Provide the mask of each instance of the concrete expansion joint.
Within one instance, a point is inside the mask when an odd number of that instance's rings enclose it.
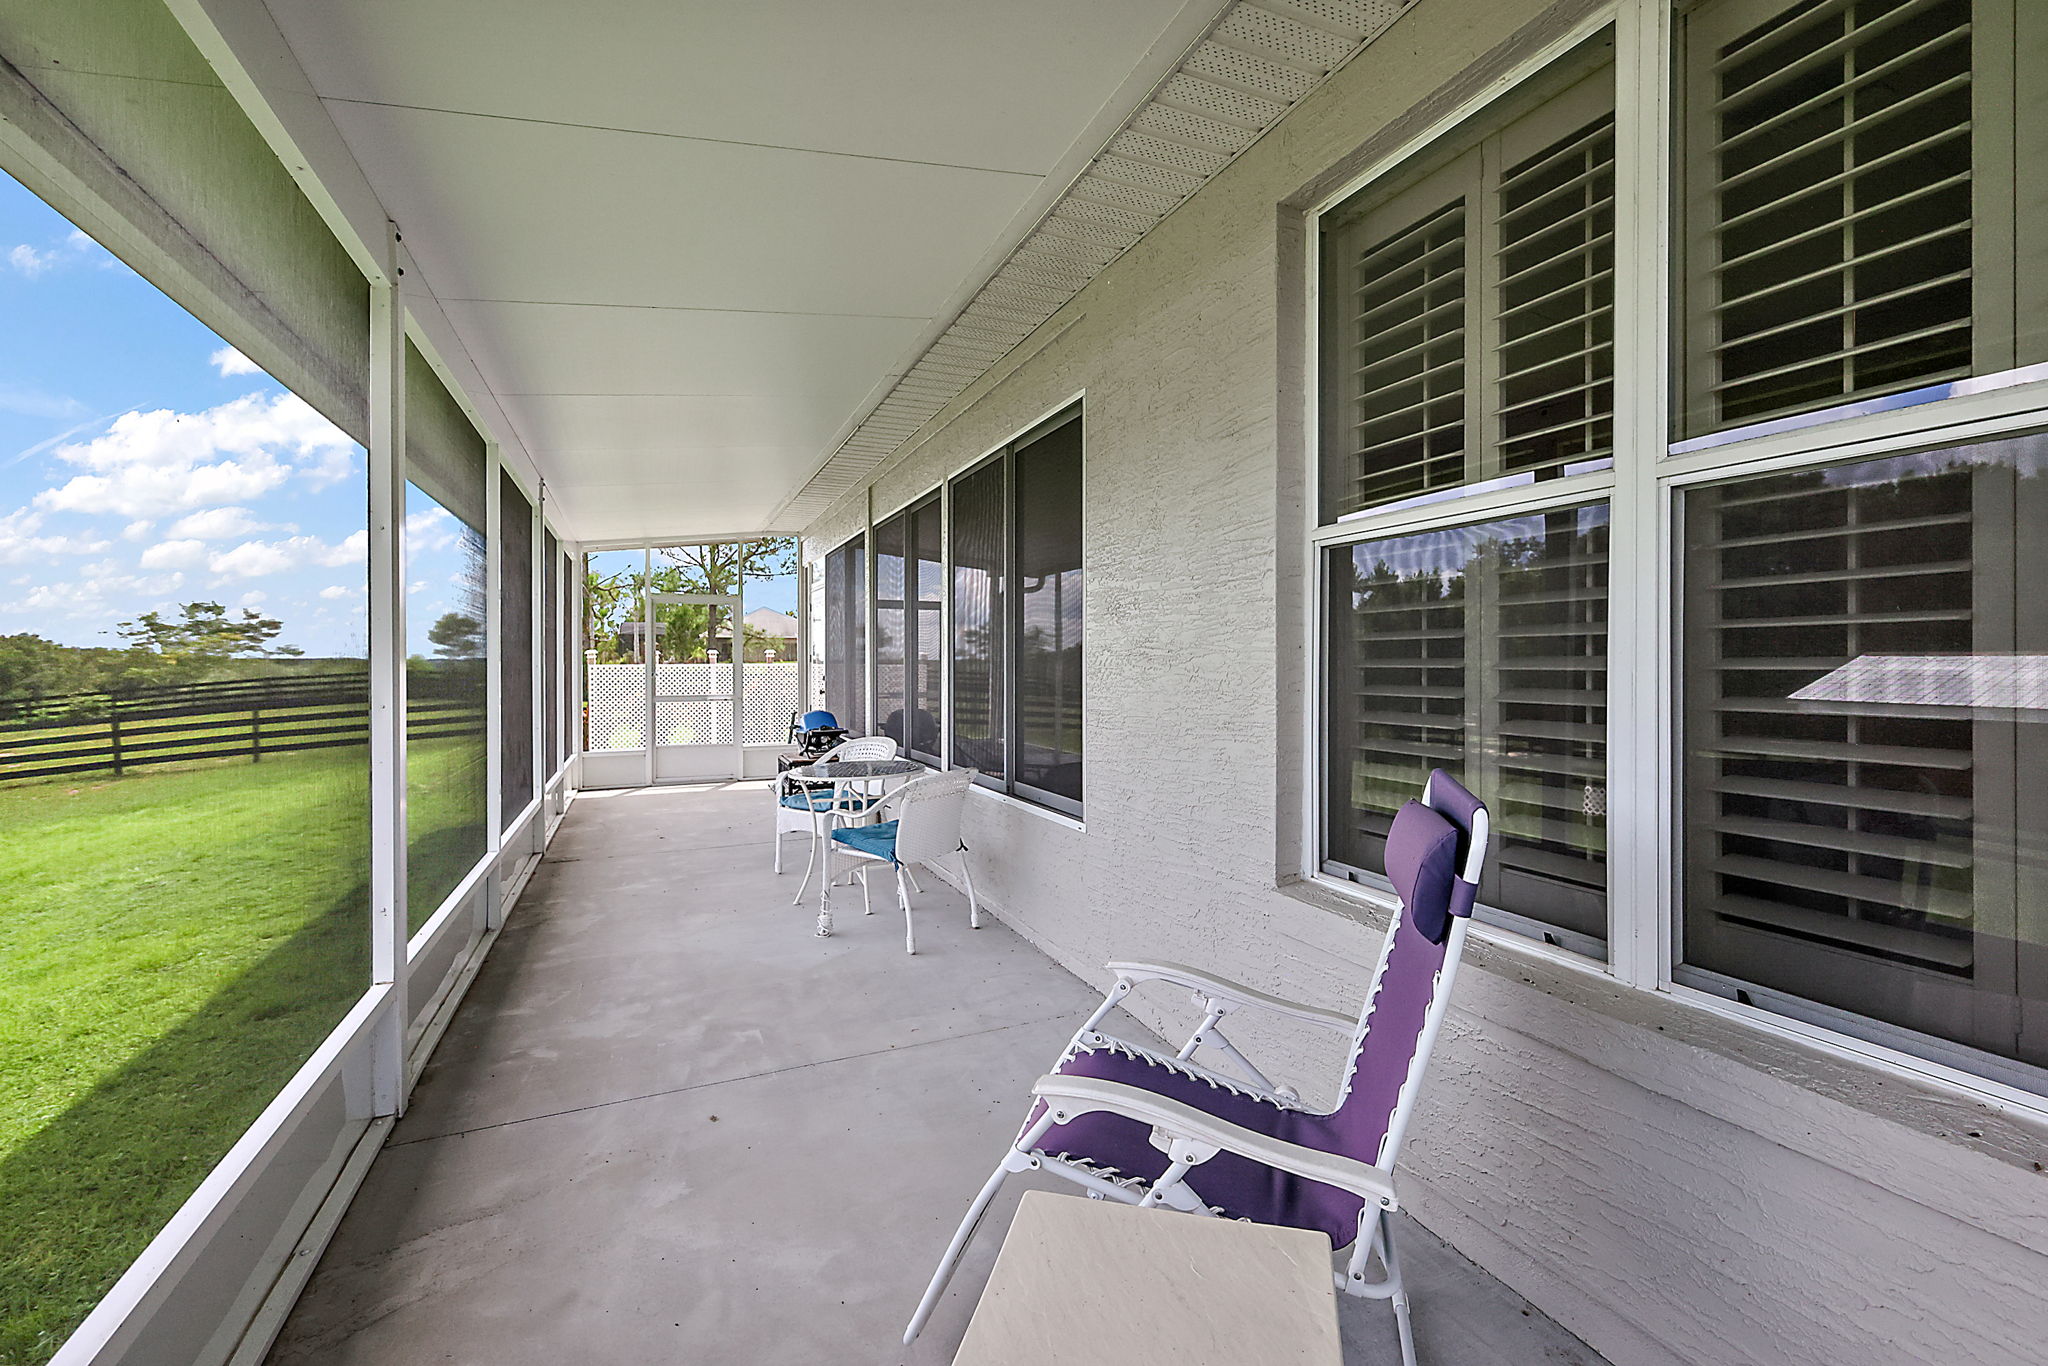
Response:
[[[1013,1022],[987,1028],[814,1060],[621,1097],[595,1101],[588,1104],[443,1132],[387,1141],[387,1149],[463,1137],[539,1121],[555,1119],[682,1094],[922,1048],[980,1038],[1016,1030],[1036,1028],[1072,1017],[1069,1011],[1057,1015]]]

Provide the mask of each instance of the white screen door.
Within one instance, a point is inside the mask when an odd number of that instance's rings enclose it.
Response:
[[[646,685],[653,740],[648,753],[650,783],[736,779],[742,775],[742,739],[737,721],[743,713],[743,678],[735,639],[743,639],[741,596],[648,591],[644,603],[647,638],[655,643],[646,656]]]

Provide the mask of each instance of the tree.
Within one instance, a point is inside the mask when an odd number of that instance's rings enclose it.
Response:
[[[436,648],[436,652],[444,658],[474,658],[483,654],[486,647],[484,625],[473,616],[457,612],[450,612],[443,615],[429,630],[428,639]]]
[[[135,619],[119,623],[115,632],[137,653],[153,657],[176,671],[232,659],[296,657],[304,653],[297,646],[271,644],[282,629],[282,622],[246,608],[233,617],[221,603],[201,601],[184,604],[174,621],[153,610]]]
[[[728,595],[737,593],[743,583],[789,576],[795,572],[797,541],[793,538],[775,538],[744,542],[734,542],[667,548],[658,553],[678,571],[679,587],[667,591]]]

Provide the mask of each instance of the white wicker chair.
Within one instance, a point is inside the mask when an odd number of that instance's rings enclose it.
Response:
[[[773,867],[778,876],[782,871],[782,840],[786,833],[803,832],[811,835],[811,847],[804,880],[791,904],[800,904],[819,857],[819,851],[835,811],[835,787],[829,784],[801,783],[801,769],[779,775],[772,788],[775,813]],[[897,743],[884,736],[847,739],[827,752],[817,762],[886,760],[897,757]],[[858,784],[853,792],[838,796],[838,811],[863,810],[879,799],[879,793],[866,791],[868,784]]]
[[[876,823],[832,828],[827,841],[817,934],[824,938],[832,933],[830,898],[833,852],[844,851],[863,861],[854,870],[862,885],[864,913],[873,914],[867,875],[878,865],[894,867],[898,899],[905,916],[906,952],[916,953],[909,892],[905,880],[911,867],[920,864],[935,866],[938,860],[957,855],[970,912],[970,927],[979,929],[979,912],[960,828],[967,796],[976,775],[975,770],[958,769],[913,779],[867,811]]]

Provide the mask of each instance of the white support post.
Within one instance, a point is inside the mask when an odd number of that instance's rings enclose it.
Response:
[[[535,818],[530,822],[525,850],[536,857],[544,851],[547,823],[546,785],[549,768],[546,740],[547,699],[545,690],[546,592],[546,554],[544,514],[545,482],[540,482],[529,504],[529,560],[530,598],[528,640],[528,661],[531,677],[527,720]]]
[[[388,989],[386,1013],[374,1030],[372,1101],[375,1116],[402,1115],[406,1099],[406,1037],[410,1014],[407,987],[406,651],[404,527],[405,511],[405,339],[397,279],[398,235],[394,224],[385,240],[385,279],[371,283],[368,462],[370,740],[372,982]]]
[[[1668,810],[1660,733],[1668,655],[1661,639],[1670,579],[1659,468],[1669,437],[1669,394],[1665,320],[1668,303],[1667,243],[1670,8],[1665,0],[1623,0],[1616,19],[1616,238],[1615,341],[1616,445],[1609,563],[1626,569],[1610,579],[1609,657],[1618,660],[1648,661],[1650,666],[1610,672],[1607,817],[1610,858],[1609,957],[1617,979],[1641,987],[1655,987],[1667,963],[1663,929]]]
[[[504,636],[501,613],[503,572],[500,485],[501,449],[498,441],[486,441],[486,466],[486,659],[487,847],[491,868],[482,885],[486,928],[496,928],[503,922],[503,878],[500,864],[503,847],[503,731],[502,654]]]

